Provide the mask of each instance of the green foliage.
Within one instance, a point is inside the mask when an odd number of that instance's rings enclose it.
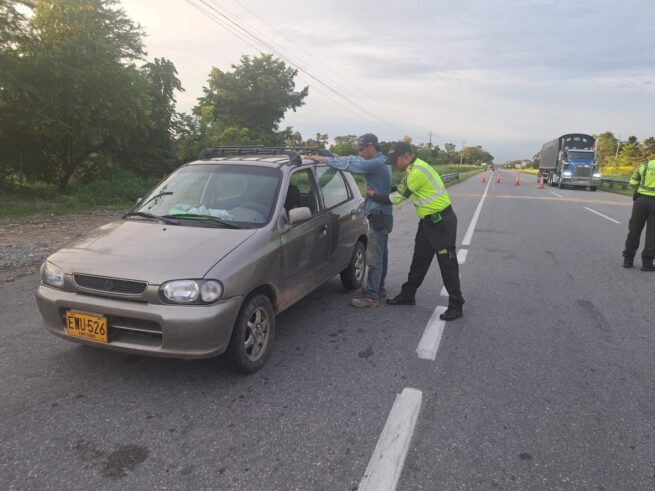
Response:
[[[35,0],[34,14],[30,21],[34,34],[21,40],[16,46],[17,59],[11,68],[14,80],[9,89],[0,94],[0,132],[5,138],[1,145],[9,150],[9,156],[25,162],[22,170],[29,176],[57,183],[62,191],[79,166],[93,153],[114,148],[121,135],[128,135],[144,122],[146,114],[144,107],[146,83],[134,66],[125,64],[143,55],[142,32],[116,7],[116,0]]]
[[[208,87],[204,88],[204,96],[194,110],[195,114],[209,117],[213,126],[225,127],[230,126],[248,128],[255,133],[268,134],[276,131],[287,110],[295,110],[304,104],[303,100],[308,95],[308,86],[296,93],[294,80],[297,74],[297,70],[287,67],[285,63],[269,54],[263,54],[259,57],[242,56],[240,65],[232,65],[233,72],[224,72],[217,68],[213,68],[208,79]]]
[[[329,149],[331,152],[341,156],[354,155],[358,155],[358,150],[356,146],[357,135],[347,135],[345,136],[339,136],[335,137],[335,144],[329,147]]]
[[[88,183],[72,180],[65,192],[61,193],[55,185],[42,182],[35,182],[20,186],[14,185],[0,193],[0,218],[25,216],[37,213],[50,213],[61,214],[103,209],[122,211],[129,209],[135,204],[137,198],[144,196],[147,192],[157,184],[157,178],[143,178],[119,167],[108,174]]]
[[[178,117],[175,111],[175,91],[183,91],[181,83],[177,76],[177,71],[172,61],[162,58],[155,58],[154,62],[148,63],[140,68],[140,73],[147,82],[146,93],[147,103],[145,107],[147,114],[146,122],[133,130],[121,143],[120,150],[122,165],[136,172],[152,176],[158,176],[175,168],[177,164],[177,158],[173,133],[173,127]]]

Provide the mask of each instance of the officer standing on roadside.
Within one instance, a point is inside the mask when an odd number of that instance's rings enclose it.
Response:
[[[361,296],[352,299],[351,303],[354,307],[361,308],[377,307],[380,299],[387,295],[384,287],[388,264],[388,236],[391,232],[393,227],[392,207],[390,203],[386,204],[379,204],[367,198],[365,205],[365,213],[370,223],[367,248],[368,277],[366,286],[362,288]],[[368,132],[356,139],[356,143],[360,156],[326,157],[315,155],[307,157],[317,162],[323,162],[334,168],[365,176],[368,187],[383,195],[390,193],[392,172],[389,165],[386,165],[386,158],[381,152],[377,136]]]
[[[456,252],[456,240],[457,218],[452,208],[449,196],[438,173],[428,163],[414,156],[412,147],[404,142],[397,142],[389,151],[388,162],[392,164],[400,171],[406,171],[402,183],[388,196],[380,195],[370,188],[366,193],[376,202],[398,204],[408,198],[412,201],[419,219],[418,229],[416,234],[413,255],[407,282],[402,285],[400,294],[393,298],[387,299],[387,305],[414,305],[416,292],[422,283],[436,253],[445,288],[449,295],[448,309],[440,315],[441,320],[451,321],[463,316],[464,299],[461,293],[458,262]]]
[[[623,253],[624,260],[623,268],[633,268],[634,258],[639,247],[642,230],[646,225],[645,243],[642,252],[642,266],[641,271],[655,271],[655,266],[653,262],[655,258],[655,159],[638,167],[631,177],[630,184],[635,188],[633,208],[628,228],[629,229]]]

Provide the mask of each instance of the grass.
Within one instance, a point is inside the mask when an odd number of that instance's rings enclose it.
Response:
[[[90,183],[72,182],[64,193],[59,193],[55,185],[38,182],[0,190],[0,218],[14,218],[40,214],[53,214],[57,215],[104,210],[111,211],[122,211],[131,208],[135,203],[136,199],[144,195],[159,181],[155,178],[142,178],[125,171],[121,171],[107,179],[100,179]]]

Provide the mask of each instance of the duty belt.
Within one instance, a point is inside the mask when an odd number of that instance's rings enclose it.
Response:
[[[422,222],[429,223],[437,223],[441,221],[445,218],[454,213],[451,204],[439,212],[436,212],[430,215],[427,215],[421,219]]]

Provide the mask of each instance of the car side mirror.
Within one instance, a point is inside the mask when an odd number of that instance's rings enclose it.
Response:
[[[308,207],[300,207],[289,210],[288,215],[288,223],[291,225],[305,221],[309,220],[312,216],[311,211]]]
[[[142,199],[144,198],[141,197],[137,198],[135,205],[137,205],[137,206],[144,200]]]

